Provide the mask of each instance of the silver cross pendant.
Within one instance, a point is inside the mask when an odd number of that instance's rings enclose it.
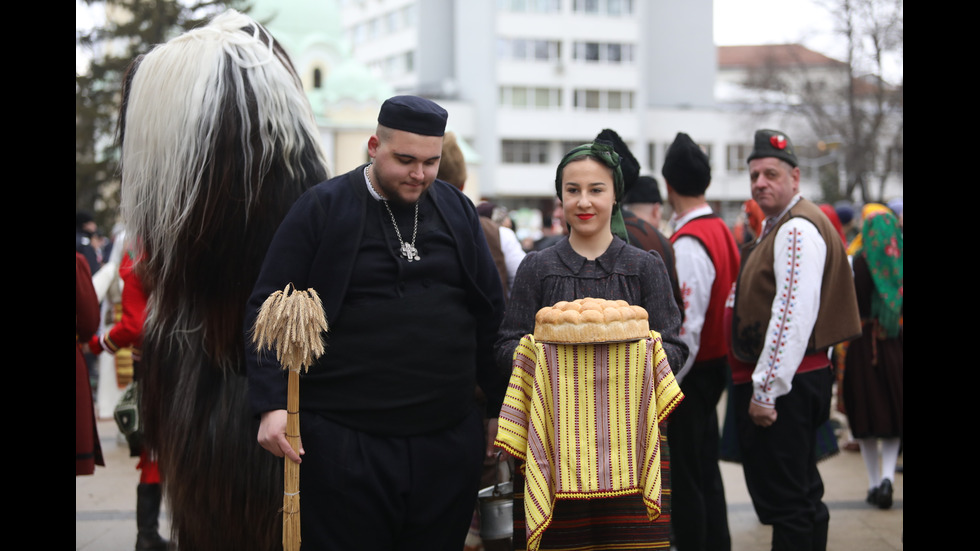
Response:
[[[406,258],[410,262],[415,261],[419,261],[420,257],[416,248],[410,243],[402,243],[400,252],[402,256]]]

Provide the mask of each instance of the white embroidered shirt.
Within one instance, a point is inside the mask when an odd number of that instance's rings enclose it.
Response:
[[[684,301],[685,317],[679,338],[688,346],[689,354],[684,365],[674,373],[679,384],[690,370],[699,351],[701,335],[716,273],[714,266],[707,251],[698,239],[690,236],[679,236],[673,244],[678,279]],[[675,232],[692,219],[713,213],[709,205],[704,205],[689,211],[679,218],[671,221]]]
[[[804,218],[794,217],[778,228],[774,243],[774,272],[776,276],[776,295],[773,301],[764,346],[752,376],[753,388],[753,402],[766,407],[774,407],[776,398],[789,393],[792,387],[792,379],[804,357],[809,337],[817,320],[827,247],[816,226]],[[799,193],[790,203],[787,210],[797,203],[801,197]],[[773,219],[778,220],[784,215],[785,211]]]

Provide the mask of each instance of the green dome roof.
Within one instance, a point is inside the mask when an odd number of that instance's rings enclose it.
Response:
[[[312,41],[329,43],[338,49],[343,49],[344,36],[339,8],[336,1],[322,0],[253,0],[253,7],[248,14],[267,27],[292,56],[299,55],[303,45]]]
[[[362,64],[349,59],[333,68],[325,82],[325,99],[331,103],[343,100],[366,101],[373,99],[378,100],[378,104],[394,94],[390,85],[371,73],[369,69]]]
[[[352,59],[342,26],[339,2],[335,0],[254,0],[253,7],[249,14],[258,21],[264,24],[286,50],[301,75],[306,75],[316,67],[323,72],[323,79],[320,89],[315,89],[307,83],[307,94],[318,118],[323,117],[329,105],[346,100],[361,102],[373,100],[379,104],[392,95],[392,88],[362,64]]]

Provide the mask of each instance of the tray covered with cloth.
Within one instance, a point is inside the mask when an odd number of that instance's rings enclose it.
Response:
[[[532,334],[523,337],[514,354],[512,375],[500,417],[495,445],[525,461],[525,491],[524,504],[527,526],[527,550],[535,551],[551,520],[555,499],[591,499],[637,494],[642,496],[650,519],[655,520],[661,514],[661,456],[659,426],[683,398],[663,349],[661,337],[656,331],[650,331],[649,338],[617,343],[559,344],[537,342]]]

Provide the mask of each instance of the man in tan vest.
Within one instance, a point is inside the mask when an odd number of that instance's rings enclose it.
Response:
[[[827,349],[833,345],[860,336],[861,329],[851,271],[839,235],[819,208],[799,194],[800,171],[793,144],[783,132],[761,129],[755,133],[754,149],[748,158],[752,197],[766,215],[761,236],[742,251],[742,268],[737,280],[732,317],[732,370],[737,428],[747,486],[760,521],[773,526],[772,550],[826,550],[829,512],[822,500],[823,484],[816,466],[816,429],[828,419],[833,381]]]

